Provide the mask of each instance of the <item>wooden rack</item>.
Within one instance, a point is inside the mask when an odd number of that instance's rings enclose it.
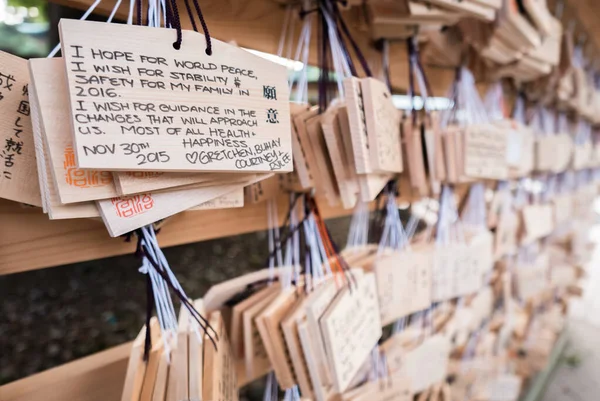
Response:
[[[0,198],[0,275],[13,273],[120,255],[135,252],[135,243],[127,242],[122,238],[110,238],[102,221],[90,219],[60,220],[52,221],[37,208],[26,207]],[[181,213],[170,218],[162,228],[159,238],[161,246],[166,247],[252,232],[267,228],[266,202],[247,205],[242,208],[202,211],[193,211]],[[329,207],[326,201],[318,201],[319,208],[324,218],[338,217],[350,214],[351,210]],[[288,209],[288,197],[282,194],[278,201],[278,210],[282,222]]]
[[[12,202],[0,200],[0,275],[108,257],[133,252],[135,244],[126,242],[121,238],[110,238],[102,222],[94,220],[65,220],[51,221],[37,209],[25,207]],[[120,399],[131,342],[0,387],[0,401],[115,401]],[[234,41],[240,46],[275,54],[278,47],[285,6],[276,0],[202,0],[201,4],[212,36],[223,41]],[[160,245],[166,247],[266,229],[266,205],[262,203],[229,210],[186,212],[171,218],[160,233]],[[595,46],[599,45],[600,31],[596,0],[568,0],[575,8],[575,16],[571,13],[563,18],[577,18],[580,22],[580,28],[587,32]],[[360,7],[354,7],[345,13],[345,17],[359,45],[369,60],[380,60],[367,31],[364,10]],[[397,90],[406,89],[408,76],[406,54],[403,41],[392,43],[390,66],[392,85]],[[433,90],[438,96],[445,93],[455,73],[451,69],[427,68]],[[347,215],[352,211],[329,207],[325,201],[318,202],[324,218],[329,218]],[[51,0],[55,3],[86,10],[93,0]],[[102,0],[95,13],[108,15],[115,4],[115,0]],[[124,1],[117,13],[117,18],[126,19],[129,3]],[[281,216],[287,211],[287,198],[282,195],[278,201]],[[310,62],[316,64],[316,49],[311,54]],[[183,18],[184,28],[189,28],[189,20]]]

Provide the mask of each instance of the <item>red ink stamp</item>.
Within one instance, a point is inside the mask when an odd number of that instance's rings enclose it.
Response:
[[[65,179],[68,185],[82,188],[99,187],[109,185],[112,183],[112,176],[110,172],[103,171],[83,170],[76,168],[74,149],[70,146],[65,148],[63,165],[65,170]]]
[[[127,197],[123,197],[113,198],[111,201],[115,208],[116,215],[123,218],[128,218],[145,213],[154,207],[154,201],[151,194],[142,194],[140,195],[135,195]]]

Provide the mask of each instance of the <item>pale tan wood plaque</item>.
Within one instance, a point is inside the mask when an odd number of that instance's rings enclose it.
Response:
[[[42,203],[39,184],[37,176],[34,142],[31,121],[28,94],[29,75],[26,60],[0,51],[0,142],[3,146],[0,152],[0,197],[14,201],[41,207]]]
[[[158,28],[62,19],[59,25],[63,53],[66,65],[77,167],[106,170],[263,172],[292,170],[291,130],[286,67],[268,61],[235,46],[212,39],[212,56],[204,53],[206,46],[204,35],[193,31],[184,31],[181,49],[174,49],[172,31]]]

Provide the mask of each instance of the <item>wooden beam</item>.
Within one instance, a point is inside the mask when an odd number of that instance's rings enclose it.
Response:
[[[277,54],[286,9],[283,5],[273,0],[202,0],[201,5],[211,36],[223,41],[234,42],[240,46],[273,54]],[[343,12],[344,18],[355,40],[369,62],[374,66],[380,65],[381,54],[374,46],[369,33],[365,13],[362,7],[354,7]],[[390,66],[392,86],[399,91],[405,91],[408,87],[408,76],[407,53],[403,42],[393,43],[390,50]],[[454,77],[454,70],[435,68],[425,68],[435,95],[444,95],[449,87]],[[84,10],[92,4],[93,0],[50,0],[56,3]],[[315,22],[312,35],[309,63],[317,66],[317,30]],[[109,15],[116,2],[108,0],[103,0],[96,9],[98,14]],[[191,29],[189,18],[184,14],[185,8],[183,0],[178,0],[184,29]],[[127,19],[129,2],[123,1],[116,15],[123,20]],[[294,13],[296,38],[300,32],[301,20]]]
[[[129,355],[132,343],[127,343],[31,376],[0,387],[0,400],[5,401],[65,401],[69,400],[86,401],[120,401]]]
[[[110,238],[102,221],[89,219],[61,220],[50,220],[37,208],[23,207],[16,203],[0,199],[0,275],[110,257],[135,252],[135,242],[125,242],[123,238]],[[170,218],[163,227],[158,237],[161,246],[166,247],[252,232],[267,228],[266,202],[247,205],[242,208],[202,211],[193,211],[181,213]],[[318,201],[321,213],[324,219],[352,214],[352,210],[329,207],[326,201]],[[288,209],[288,197],[282,194],[278,200],[279,221],[283,222]]]

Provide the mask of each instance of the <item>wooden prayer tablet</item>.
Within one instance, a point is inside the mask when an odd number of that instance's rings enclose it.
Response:
[[[280,273],[280,268],[273,269],[273,274],[271,273],[271,269],[266,268],[261,270],[245,274],[220,283],[212,286],[206,293],[203,298],[204,302],[204,306],[209,313],[222,308],[225,303],[239,293],[243,292],[253,285],[261,282],[265,283],[271,278],[277,280]]]
[[[290,105],[292,124],[292,143],[295,171],[298,177],[299,182],[302,188],[310,188],[314,186],[313,176],[311,170],[311,164],[314,164],[312,158],[312,153],[306,156],[303,146],[303,137],[305,133],[303,122],[305,118],[304,116],[308,111],[311,116],[315,113],[314,109],[309,110],[309,108],[306,104],[291,103]]]
[[[342,392],[346,390],[354,377],[377,343],[382,334],[374,273],[365,273],[363,277],[356,278],[357,285],[351,291],[347,288],[342,289],[320,320],[320,324],[334,378],[335,387],[338,392]]]
[[[237,386],[237,379],[233,357],[222,317],[220,311],[214,311],[210,317],[210,324],[217,333],[218,337],[217,345],[216,349],[211,341],[206,337],[204,341],[204,370],[203,401],[237,401],[239,397]]]
[[[538,204],[534,205],[529,205],[524,207],[522,211],[522,216],[523,226],[525,230],[525,236],[522,240],[523,243],[529,243],[538,239],[542,238],[551,234],[554,229],[553,218],[553,207],[549,204]]]
[[[321,124],[326,145],[329,157],[342,204],[344,208],[348,209],[354,207],[357,201],[358,187],[358,179],[355,171],[350,168],[349,161],[345,152],[344,139],[339,125],[338,114],[339,106],[332,106],[322,115]],[[353,158],[352,153],[349,158]]]
[[[245,197],[244,199],[250,204],[254,204],[276,198],[280,194],[285,191],[283,183],[284,179],[282,175],[278,174],[249,186],[244,189]]]
[[[153,190],[167,189],[179,186],[182,190],[184,185],[204,182],[208,185],[217,185],[214,179],[221,178],[222,184],[238,182],[248,177],[253,177],[253,174],[216,174],[143,172],[121,172],[112,174],[105,171],[84,170],[76,168],[73,147],[73,138],[69,133],[68,96],[66,89],[65,66],[61,59],[35,59],[30,61],[30,68],[32,79],[32,87],[41,97],[40,107],[43,126],[42,132],[52,163],[50,178],[59,190],[60,202],[69,203],[117,197],[117,192],[130,194]],[[229,205],[225,199],[217,198],[213,205],[203,205],[200,209],[223,207]],[[120,191],[116,191],[112,176],[118,179]],[[232,207],[244,205],[237,197]],[[74,217],[78,217],[75,209],[81,209],[80,205],[71,209]]]
[[[363,141],[355,138],[355,131],[365,129],[365,124],[362,120],[357,122],[356,117],[364,114],[364,111],[359,110],[355,102],[354,106],[345,107],[340,107],[337,118],[341,136],[345,149],[346,158],[350,176],[356,176],[358,180],[358,185],[359,199],[364,202],[369,202],[375,199],[388,182],[394,176],[390,173],[374,174],[356,174],[359,170],[358,166],[361,162],[357,159],[357,155],[353,146],[363,146]],[[348,85],[352,88],[356,87],[354,81],[348,81]],[[366,150],[361,148],[358,152],[363,155],[366,154]],[[357,99],[356,95],[351,95],[351,99]],[[366,130],[364,133],[364,141],[366,141]],[[355,127],[351,128],[351,123],[355,123]],[[353,109],[350,114],[348,109]],[[355,144],[358,140],[358,145]]]
[[[346,78],[344,82],[345,95],[353,153],[356,166],[356,170],[358,174],[379,173],[395,173],[403,171],[401,150],[400,127],[399,128],[400,115],[392,102],[391,95],[383,83],[370,78],[363,79],[353,78]]]
[[[484,125],[471,125],[465,130],[464,145],[464,172],[467,176],[475,178],[492,179],[503,180],[508,178],[507,148],[508,142],[508,133],[490,124]]]
[[[57,190],[52,175],[50,163],[47,156],[48,145],[44,138],[45,137],[43,128],[39,119],[39,107],[37,99],[35,86],[32,81],[29,86],[29,95],[32,118],[32,124],[37,163],[38,167],[38,174],[44,210],[48,215],[51,220],[60,219],[101,217],[94,202],[84,202],[65,205],[60,202]]]
[[[426,339],[421,345],[405,354],[403,366],[401,373],[410,380],[412,390],[417,394],[433,385],[446,379],[446,375],[451,345],[448,339],[442,335],[436,335]]]
[[[244,300],[233,306],[231,314],[230,334],[230,338],[232,349],[232,353],[235,358],[243,358],[244,354],[243,329],[243,312],[267,297],[272,293],[273,287],[266,287],[259,290]]]
[[[166,189],[201,183],[205,183],[214,185],[218,185],[217,181],[225,182],[231,180],[238,179],[251,175],[241,174],[203,173],[171,173],[148,171],[134,171],[130,172],[112,172],[115,186],[118,196],[129,195],[139,193]]]
[[[241,172],[292,171],[292,159],[289,93],[286,68],[254,55],[242,49],[217,40],[212,40],[212,56],[205,55],[206,43],[203,34],[184,30],[181,50],[173,49],[173,31],[158,28],[62,19],[59,25],[63,53],[66,65],[77,167],[105,170],[180,171],[218,171]]]
[[[319,321],[340,290],[340,289],[332,278],[323,283],[312,292],[307,298],[305,307],[307,319],[306,318],[307,328],[310,334],[311,342],[310,348],[313,350],[311,357],[314,361],[319,377],[319,381],[325,386],[333,386],[333,380],[327,354],[325,341],[321,333],[321,329],[319,325]],[[315,387],[317,386],[312,378]],[[305,352],[305,358],[308,359]]]
[[[318,115],[318,107],[304,108],[300,105],[297,105],[293,108],[299,110],[292,116],[293,120],[295,137],[296,141],[294,147],[296,154],[301,153],[301,157],[305,163],[296,163],[297,171],[300,182],[303,188],[309,188],[316,187],[320,183],[315,176],[319,173],[317,163],[307,130],[307,121],[312,118]]]
[[[322,115],[318,115],[306,120],[306,131],[316,164],[318,174],[314,177],[317,188],[321,188],[330,206],[335,206],[339,204],[339,191],[335,178],[331,161],[329,157],[321,123]]]
[[[145,342],[147,327],[144,326],[134,341],[129,359],[121,401],[136,401],[140,399],[147,370],[149,366],[149,361],[143,360]],[[155,345],[159,343],[160,339],[160,329],[157,317],[153,317],[150,322],[150,329],[151,343]]]
[[[337,122],[339,126],[341,141],[344,147],[344,152],[346,157],[347,163],[347,168],[351,170],[354,175],[357,171],[355,160],[353,156],[354,154],[353,152],[352,141],[348,139],[351,138],[351,132],[347,106],[345,104],[339,108],[337,114]]]
[[[49,211],[48,203],[49,193],[46,183],[49,171],[46,167],[47,163],[44,148],[42,129],[39,112],[39,104],[37,100],[35,87],[31,81],[28,87],[32,129],[34,147],[37,170],[37,175],[41,198],[41,202],[42,210],[46,215]]]
[[[154,389],[157,379],[158,371],[160,363],[161,363],[160,358],[163,357],[163,340],[161,337],[157,342],[153,344],[149,355],[142,388],[140,398],[140,400],[149,401],[151,400],[153,395]]]
[[[144,347],[146,331],[145,326],[140,332],[134,341],[129,359],[121,401],[135,401],[139,400],[143,383],[146,366],[146,364],[143,360]]]
[[[382,327],[392,323],[403,317],[415,312],[426,309],[431,304],[431,279],[433,260],[431,247],[423,247],[422,251],[416,252],[411,250],[402,252],[398,251],[382,255],[375,261],[375,272],[379,302],[381,321]]]
[[[241,185],[222,185],[223,186],[177,189],[166,192],[146,193],[97,201],[101,216],[111,236],[118,236],[143,226],[157,221],[234,191]],[[252,180],[245,183],[249,185],[257,180]]]
[[[185,306],[181,306],[179,311],[177,333],[175,334],[176,338],[176,346],[172,348],[171,357],[171,363],[168,380],[166,401],[174,401],[184,399],[188,399],[189,367],[189,345],[188,332],[190,325],[190,314],[188,310]]]
[[[212,210],[230,208],[239,208],[244,206],[244,188],[239,188],[231,192],[203,203],[186,210],[193,211]]]
[[[188,369],[189,377],[188,388],[189,400],[202,400],[203,393],[204,347],[204,333],[202,328],[195,321],[191,321],[188,330]],[[193,302],[194,307],[202,316],[206,316],[206,312],[201,298]]]
[[[260,315],[279,294],[281,291],[280,285],[267,287],[267,297],[263,298],[247,309],[243,311],[242,316],[243,353],[245,377],[247,383],[248,382],[263,376],[272,370],[272,365],[257,326],[256,317]]]
[[[360,200],[363,202],[369,202],[375,200],[375,199],[383,189],[388,182],[394,178],[394,175],[390,173],[386,174],[379,174],[374,173],[370,174],[359,174],[358,176],[360,192]]]
[[[280,326],[281,322],[294,307],[298,301],[295,287],[282,291],[256,318],[256,324],[262,340],[276,375],[279,386],[283,389],[289,389],[296,385],[293,375],[289,353]]]
[[[319,369],[314,358],[316,352],[315,343],[315,339],[311,334],[308,328],[308,325],[306,321],[298,322],[298,334],[302,347],[304,358],[306,362],[308,371],[310,377],[315,398],[316,401],[329,401],[331,396],[335,393],[333,386],[325,384],[323,381],[324,377],[320,376]]]
[[[41,207],[42,203],[39,183],[37,179],[37,167],[31,121],[28,94],[29,75],[26,60],[0,51],[0,91],[2,95],[0,99],[0,142],[3,146],[0,150],[0,197],[6,199],[31,205]]]
[[[312,386],[310,382],[307,365],[302,349],[298,332],[298,324],[306,320],[306,297],[302,297],[300,301],[296,306],[295,310],[288,315],[281,324],[282,329],[287,347],[289,351],[293,369],[293,374],[303,396],[308,398],[312,398]]]
[[[68,96],[64,62],[62,58],[50,59],[33,59],[29,61],[31,81],[34,86],[40,109],[40,121],[43,127],[44,139],[47,143],[52,175],[48,178],[53,180],[58,191],[58,195],[62,203],[71,203],[110,198],[118,196],[113,183],[113,178],[110,172],[77,169],[69,119],[69,100]]]
[[[370,158],[368,134],[367,129],[363,95],[360,78],[346,78],[343,83],[345,92],[345,100],[347,111],[354,159],[357,173],[362,174],[373,173],[373,168]]]
[[[366,78],[361,80],[362,93],[366,127],[367,128],[370,157],[374,171],[385,172],[399,173],[403,171],[403,164],[401,148],[400,123],[400,111],[394,106],[391,93],[385,84],[378,80],[371,78]]]
[[[159,360],[159,364],[156,376],[156,380],[153,391],[152,397],[149,401],[165,401],[167,386],[169,370],[169,361],[167,357],[167,353],[164,347]]]

